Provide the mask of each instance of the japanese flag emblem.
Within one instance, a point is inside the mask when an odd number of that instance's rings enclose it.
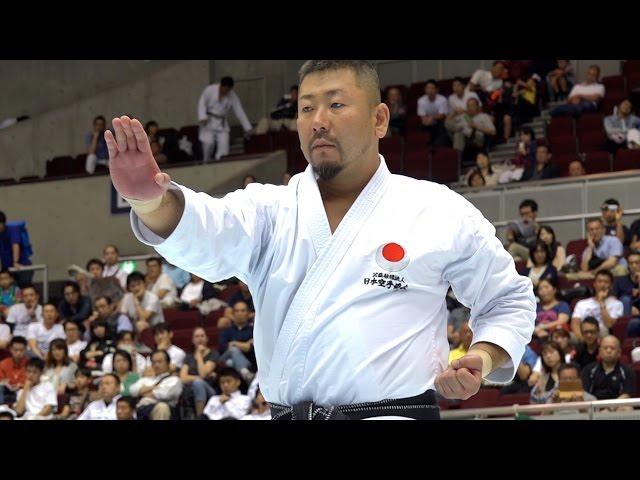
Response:
[[[402,246],[396,243],[388,243],[380,246],[376,253],[376,263],[382,268],[390,272],[397,272],[406,268],[410,260],[408,254]]]

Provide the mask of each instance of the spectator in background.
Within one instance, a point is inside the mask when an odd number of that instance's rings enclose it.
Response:
[[[387,97],[385,102],[389,108],[390,114],[389,127],[387,132],[387,136],[396,135],[404,135],[406,126],[406,107],[404,104],[401,91],[395,87],[391,87],[387,92]]]
[[[605,231],[605,235],[618,237],[617,238],[624,246],[629,245],[630,239],[630,229],[622,223],[623,209],[619,202],[616,199],[610,198],[603,202],[601,207],[602,215],[602,220]]]
[[[271,416],[270,407],[264,398],[261,392],[258,390],[255,398],[252,403],[250,413],[241,418],[241,420],[271,420]]]
[[[467,90],[465,82],[460,76],[453,79],[452,87],[453,93],[448,98],[449,119],[464,114],[467,110],[468,100],[472,98],[476,100],[481,107],[482,104],[476,92]]]
[[[574,72],[570,60],[556,60],[556,67],[548,73],[547,78],[551,101],[557,101],[566,100],[573,85]]]
[[[203,163],[208,162],[217,144],[215,157],[216,161],[229,154],[229,134],[230,130],[227,118],[229,112],[232,108],[235,115],[240,122],[245,132],[245,136],[251,135],[253,129],[243,109],[240,99],[233,90],[234,80],[230,77],[223,77],[219,83],[207,86],[202,93],[199,100],[197,110],[200,125],[199,138],[203,148]]]
[[[575,353],[574,349],[570,342],[570,335],[568,331],[563,328],[557,328],[550,334],[550,341],[558,345],[563,353],[565,363],[571,362]],[[532,386],[536,384],[543,372],[541,357],[539,357],[535,363],[530,377],[528,383]],[[549,340],[548,336],[547,340]]]
[[[584,113],[596,113],[599,107],[599,104],[605,95],[605,88],[603,84],[599,83],[600,67],[596,65],[591,65],[587,70],[585,76],[585,82],[575,85],[570,92],[568,102],[553,109],[550,113],[552,117],[567,116],[579,117]]]
[[[448,312],[447,327],[447,337],[451,348],[458,345],[460,341],[460,329],[463,324],[469,322],[470,316],[470,309],[462,304],[456,299],[451,287],[449,287],[447,294],[445,298]]]
[[[626,316],[633,316],[628,325],[627,332],[627,337],[640,337],[640,318],[640,301],[640,253],[632,251],[626,258],[629,270],[629,274],[625,276],[617,277],[614,284],[614,295],[619,298],[623,305],[623,314]]]
[[[151,152],[155,160],[158,165],[164,165],[168,163],[168,159],[167,155],[162,152],[162,148],[159,142],[155,141],[151,141],[150,146]]]
[[[42,376],[42,381],[47,381],[51,383],[56,391],[57,395],[63,395],[69,387],[73,388],[74,384],[75,373],[78,365],[70,360],[66,343],[63,339],[56,339],[50,342],[49,351],[46,356],[44,372]]]
[[[22,293],[20,288],[15,284],[15,280],[12,274],[6,269],[0,271],[0,320],[7,317],[10,307],[22,301]],[[4,347],[0,347],[1,350]]]
[[[281,183],[281,185],[286,186],[287,186],[292,176],[292,174],[291,173],[287,171],[282,174]]]
[[[54,387],[50,382],[41,382],[41,377],[44,367],[44,361],[39,358],[32,358],[27,362],[26,371],[26,380],[23,389],[18,392],[18,399],[15,406],[15,412],[25,420],[51,420],[58,406],[57,397]]]
[[[109,161],[109,156],[104,134],[106,130],[106,120],[101,114],[93,119],[93,130],[85,135],[85,143],[87,150],[87,156],[85,166],[86,172],[89,174],[93,174],[97,164],[103,165],[108,167]]]
[[[94,371],[100,371],[103,360],[106,354],[115,352],[114,344],[107,336],[107,328],[104,320],[98,319],[91,324],[91,339],[87,347],[81,352],[79,364],[80,368],[85,368]]]
[[[246,188],[249,184],[258,182],[257,181],[256,178],[254,175],[246,175],[243,180],[243,188]]]
[[[455,124],[451,124],[453,128],[449,132],[453,140],[453,148],[461,152],[468,146],[472,146],[478,148],[483,148],[487,137],[493,137],[496,133],[496,129],[490,116],[480,110],[479,102],[474,98],[470,98],[467,103],[467,112],[457,117]]]
[[[136,420],[136,412],[135,408],[136,404],[135,400],[129,396],[122,396],[117,400],[116,405],[116,412],[117,420],[123,421],[127,421]]]
[[[83,411],[77,419],[80,420],[116,420],[116,403],[120,396],[120,380],[118,376],[113,374],[105,374],[100,381],[100,399],[90,403],[87,408]]]
[[[519,78],[515,81],[512,92],[513,101],[509,102],[507,110],[503,117],[504,127],[503,131],[505,143],[510,138],[513,125],[518,126],[532,121],[534,117],[540,116],[540,111],[537,104],[537,91],[538,87],[536,79],[537,77],[525,72],[523,78]]]
[[[177,302],[177,289],[170,276],[163,272],[162,262],[160,258],[154,257],[146,260],[147,272],[145,277],[146,289],[158,297],[162,308],[172,308]]]
[[[599,271],[605,270],[619,276],[627,274],[626,261],[623,257],[623,246],[617,236],[605,235],[604,221],[600,218],[597,218],[587,221],[587,238],[588,244],[583,253],[581,263],[581,270],[580,274],[582,278],[592,278]]]
[[[536,140],[534,130],[530,127],[523,127],[520,131],[520,141],[514,159],[505,162],[505,168],[500,177],[499,183],[508,183],[521,180],[526,170],[534,170],[536,163],[536,155],[538,142]]]
[[[62,325],[58,324],[58,312],[55,306],[49,302],[43,306],[43,323],[36,322],[29,324],[26,340],[28,341],[30,354],[44,360],[49,351],[50,343],[55,339],[65,339],[65,334]]]
[[[247,383],[250,383],[254,376],[250,369],[255,358],[253,350],[253,327],[248,324],[249,314],[247,305],[243,300],[235,303],[233,310],[233,324],[220,332],[219,345],[221,354],[220,361],[226,363],[227,366],[232,366],[240,372]]]
[[[421,118],[421,130],[430,133],[433,145],[444,145],[448,142],[444,126],[444,122],[448,113],[448,103],[446,98],[438,93],[438,87],[436,81],[431,79],[426,82],[425,89],[425,95],[419,98],[417,104],[417,113]]]
[[[588,298],[578,301],[574,309],[571,324],[571,328],[578,340],[582,340],[582,334],[580,325],[583,320],[588,317],[593,317],[598,320],[601,338],[608,335],[610,330],[613,326],[618,318],[622,316],[624,308],[622,302],[612,295],[612,290],[614,281],[613,276],[608,270],[601,270],[596,274],[593,286],[595,292],[593,297]]]
[[[180,296],[180,305],[182,309],[194,309],[203,301],[203,292],[204,280],[192,273],[191,276],[191,280],[184,288]]]
[[[109,277],[116,276],[124,292],[127,288],[127,273],[119,268],[119,249],[114,245],[106,245],[103,250],[104,268],[103,273],[103,277]]]
[[[170,357],[166,350],[158,350],[153,353],[151,357],[153,372],[153,376],[141,378],[130,387],[131,396],[136,398],[141,397],[137,404],[137,416],[139,419],[164,420],[168,420],[176,416],[175,408],[182,391],[182,384],[177,376],[171,374],[170,369]]]
[[[599,400],[630,398],[634,394],[635,388],[635,378],[634,371],[628,366],[620,363],[621,350],[619,341],[615,336],[609,335],[600,340],[599,352],[600,360],[585,367],[582,372],[582,378],[585,391],[593,395]],[[626,410],[629,408],[619,407],[618,410]]]
[[[80,288],[77,282],[71,281],[67,281],[64,286],[63,291],[64,298],[60,303],[58,307],[59,314],[63,321],[67,320],[71,320],[79,324],[85,321],[91,314],[91,301],[89,297],[80,295]]]
[[[236,303],[240,301],[245,302],[248,308],[249,312],[249,317],[253,318],[255,314],[255,310],[253,302],[252,295],[249,289],[247,284],[241,281],[238,281],[239,291],[233,294],[229,299],[229,306],[234,307]]]
[[[473,339],[473,333],[470,328],[466,321],[460,328],[459,332],[459,336],[460,342],[457,348],[450,350],[448,360],[448,364],[451,364],[455,360],[461,358],[466,355],[470,347],[471,343]]]
[[[535,325],[534,336],[540,339],[545,339],[550,336],[551,332],[558,328],[568,329],[571,310],[569,304],[563,301],[558,300],[557,295],[557,285],[556,281],[549,278],[543,278],[537,283],[536,292],[539,299],[537,306],[537,315]]]
[[[536,146],[536,164],[530,166],[524,170],[521,180],[524,181],[543,180],[560,177],[557,166],[552,163],[552,159],[551,148],[545,144],[541,144]]]
[[[584,319],[579,326],[581,334],[581,338],[578,342],[576,348],[576,352],[573,360],[583,368],[587,365],[597,360],[598,351],[600,342],[599,336],[600,328],[599,323],[597,319],[589,316]]]
[[[153,120],[146,123],[145,127],[145,131],[148,137],[150,143],[153,142],[158,142],[159,146],[162,148],[166,139],[158,134],[159,130],[159,124]]]
[[[127,278],[127,285],[128,293],[124,295],[121,303],[120,312],[128,316],[132,321],[137,332],[141,332],[143,330],[164,322],[164,317],[159,298],[154,294],[146,290],[144,276],[139,272],[132,272]]]
[[[173,333],[167,323],[160,323],[153,328],[155,341],[157,350],[164,350],[168,352],[170,359],[170,370],[172,373],[180,370],[185,361],[186,353],[182,349],[172,344]]]
[[[583,389],[582,391],[570,392],[563,396],[559,388],[552,396],[550,403],[579,402],[589,402],[596,401],[597,398]],[[582,385],[582,381],[580,375],[580,367],[574,363],[567,363],[560,366],[558,370],[559,386],[564,382],[574,382],[579,381]],[[570,410],[559,410],[552,413],[555,414],[579,413],[579,410],[574,411]]]
[[[182,289],[190,280],[190,274],[176,266],[171,264],[166,261],[166,259],[162,259],[163,261],[163,273],[166,273],[171,279],[178,290]]]
[[[485,185],[492,186],[498,184],[498,175],[493,169],[488,156],[486,152],[479,152],[476,156],[476,168],[470,172],[476,171],[480,173],[483,178]],[[468,177],[467,182],[471,187],[471,172]]]
[[[544,242],[550,252],[552,259],[552,264],[559,272],[566,261],[566,250],[557,240],[553,228],[547,225],[543,225],[538,228],[537,240]],[[527,262],[527,267],[529,268],[533,266],[531,258]]]
[[[7,219],[5,213],[0,210],[0,270],[8,269],[13,267],[19,269],[24,266],[31,265],[30,254],[23,246],[22,234],[24,230],[18,225],[7,225]],[[21,271],[19,272],[14,272],[14,277],[21,288],[30,283],[33,277],[33,271]]]
[[[200,417],[208,400],[216,393],[212,384],[215,379],[215,371],[219,356],[218,352],[209,348],[207,335],[205,331],[202,327],[196,327],[193,332],[192,342],[193,342],[193,352],[186,355],[185,361],[181,368],[180,374],[180,378],[183,384],[183,396],[190,399],[193,399],[196,417]]]
[[[503,76],[505,72],[505,64],[501,61],[495,61],[492,66],[490,71],[479,69],[473,73],[466,89],[471,92],[476,92],[480,98],[480,101],[487,103],[494,93],[499,93],[503,85]]]
[[[532,267],[528,268],[525,273],[532,281],[534,288],[536,288],[540,280],[547,279],[556,285],[558,278],[558,274],[557,270],[552,263],[551,253],[545,243],[539,240],[530,250],[530,260],[532,260]]]
[[[87,271],[90,273],[90,277],[86,280],[87,284],[87,293],[93,305],[99,297],[108,296],[117,306],[124,295],[124,291],[117,276],[103,276],[105,265],[100,259],[90,259],[86,266]],[[81,278],[79,274],[77,282],[81,283]]]
[[[80,338],[82,333],[81,329],[85,328],[83,324],[78,324],[71,320],[66,320],[63,324],[64,333],[69,357],[73,362],[77,363],[79,360],[81,351],[85,349],[88,343]]]
[[[91,371],[83,369],[76,369],[74,377],[74,384],[72,388],[67,387],[65,398],[65,404],[57,418],[61,420],[74,420],[86,409],[90,402],[91,396],[90,385],[92,380]]]
[[[16,393],[24,386],[26,379],[26,370],[27,360],[26,356],[27,348],[27,341],[24,337],[18,336],[14,336],[11,340],[9,347],[9,351],[11,356],[0,361],[0,404],[12,404],[17,400]]]
[[[130,387],[140,379],[141,375],[137,372],[133,370],[133,366],[132,355],[128,352],[124,350],[116,350],[111,356],[111,360],[113,364],[113,374],[119,378],[120,392],[125,396],[130,396]]]
[[[640,118],[636,116],[632,113],[632,102],[628,99],[624,99],[614,110],[613,114],[604,118],[604,126],[607,136],[606,150],[613,154],[620,148],[626,148],[628,140],[628,131],[640,128]]]
[[[255,130],[255,134],[264,134],[270,131],[278,131],[285,129],[293,132],[297,131],[298,95],[299,89],[298,85],[293,85],[288,95],[284,95],[279,101],[275,110],[270,113],[270,118],[262,118],[258,123]]]
[[[481,172],[475,169],[470,172],[468,178],[467,185],[470,187],[482,187],[486,186],[486,182]]]
[[[581,161],[577,160],[575,160],[570,163],[568,168],[569,174],[570,177],[574,177],[583,176],[587,174],[587,172],[584,165]]]
[[[565,363],[565,354],[557,344],[553,342],[548,342],[543,345],[541,352],[542,365],[543,369],[536,383],[531,392],[531,398],[530,400],[532,404],[540,404],[549,403],[558,386],[558,371],[561,365]]]
[[[125,331],[127,330],[119,332],[116,345],[116,351],[123,351],[129,354],[129,362],[131,365],[131,371],[135,373],[139,376],[144,376],[147,368],[150,364],[144,356],[138,352],[134,339],[134,335],[132,331]],[[104,356],[101,368],[103,372],[108,373],[114,371],[114,360],[115,352]],[[124,385],[127,384],[126,379],[119,374]]]
[[[43,310],[42,306],[38,304],[39,300],[39,296],[34,286],[29,285],[22,288],[23,303],[18,303],[14,305],[9,309],[6,320],[7,324],[13,325],[12,336],[21,336],[27,338],[28,328],[31,323],[37,322],[42,323],[43,319],[42,314]]]
[[[520,219],[512,222],[511,221],[506,230],[506,249],[511,254],[515,261],[528,261],[530,256],[530,248],[536,244],[539,228],[539,226],[536,220],[537,216],[538,208],[537,202],[530,199],[524,199],[519,206]]]
[[[204,408],[203,415],[210,420],[234,419],[238,420],[245,416],[249,411],[251,404],[250,398],[246,395],[241,394],[240,390],[241,380],[240,376],[236,370],[232,368],[224,368],[220,373],[219,379],[221,395],[215,395],[211,397]]]
[[[95,321],[100,320],[104,322],[106,327],[106,338],[111,341],[115,340],[118,333],[124,331],[131,331],[135,328],[127,315],[117,311],[117,305],[114,304],[109,297],[104,296],[98,298],[95,303],[95,310],[86,322],[87,330],[90,330],[91,326]]]

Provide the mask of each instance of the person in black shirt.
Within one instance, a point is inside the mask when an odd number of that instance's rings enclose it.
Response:
[[[92,311],[91,301],[89,297],[80,294],[80,288],[78,283],[73,281],[69,281],[65,283],[63,291],[64,298],[60,303],[58,307],[62,321],[68,320],[72,320],[79,324],[85,321],[91,315]]]
[[[603,224],[605,229],[605,235],[616,236],[624,246],[629,246],[631,237],[629,228],[622,223],[623,208],[616,199],[611,198],[604,201],[601,207]]]
[[[213,385],[216,376],[215,371],[219,357],[218,352],[208,346],[209,340],[205,331],[202,327],[198,327],[193,330],[193,352],[187,354],[183,365],[180,371],[180,378],[183,384],[183,397],[187,403],[192,399],[194,403],[196,417],[198,417],[203,413],[204,407],[211,396],[215,395],[215,391]]]
[[[620,299],[624,306],[624,316],[640,317],[640,253],[632,252],[626,257],[629,270],[629,274],[625,276],[616,278],[614,286],[614,293],[616,297]],[[632,318],[629,323],[627,329],[627,337],[633,337],[640,336],[640,318]]]
[[[583,341],[578,343],[575,356],[573,360],[582,368],[591,363],[596,362],[598,354],[599,344],[599,322],[593,317],[586,317],[580,326]]]

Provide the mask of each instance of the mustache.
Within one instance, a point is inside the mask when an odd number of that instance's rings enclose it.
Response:
[[[310,140],[308,144],[308,148],[310,152],[311,151],[313,143],[318,140],[324,140],[331,143],[337,147],[338,149],[339,147],[339,142],[335,139],[331,137],[327,134],[322,132],[319,133],[314,135]]]

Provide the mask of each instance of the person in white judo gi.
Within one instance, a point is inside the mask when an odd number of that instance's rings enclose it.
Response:
[[[110,155],[110,174],[116,190],[132,204],[131,225],[136,237],[176,265],[214,283],[235,276],[250,286],[256,310],[254,340],[260,389],[271,406],[273,419],[440,418],[435,391],[447,398],[466,399],[478,392],[483,378],[496,382],[510,382],[533,332],[536,306],[531,280],[517,274],[512,258],[504,249],[493,227],[471,203],[443,185],[391,174],[378,150],[378,141],[386,135],[390,114],[387,106],[381,102],[377,72],[367,61],[307,61],[301,69],[298,128],[302,151],[310,164],[285,186],[253,184],[217,199],[177,184],[155,164],[142,124],[125,116],[113,119],[114,133],[105,132]],[[466,355],[448,365],[447,314],[445,297],[450,284],[458,300],[471,309],[472,345]]]
[[[198,103],[199,137],[203,150],[203,162],[208,162],[217,143],[215,158],[216,161],[229,154],[229,142],[230,130],[227,118],[230,110],[232,110],[244,129],[246,137],[253,133],[253,128],[244,111],[238,95],[233,91],[234,81],[232,77],[223,77],[219,83],[207,86],[201,95]]]

